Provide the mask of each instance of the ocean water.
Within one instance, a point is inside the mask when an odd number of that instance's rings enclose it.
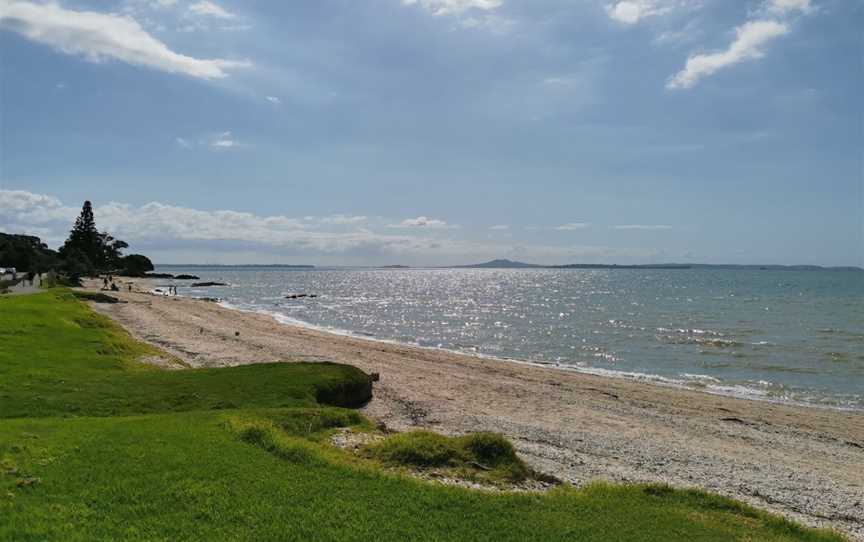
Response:
[[[814,404],[837,408],[864,409],[864,273],[845,271],[659,270],[303,269],[204,267],[165,267],[157,271],[198,274],[203,280],[227,282],[229,287],[191,288],[178,281],[180,295],[221,298],[227,307],[268,313],[284,323],[296,323],[377,340],[387,340],[572,369],[767,400]],[[286,299],[290,294],[316,294],[316,298]]]

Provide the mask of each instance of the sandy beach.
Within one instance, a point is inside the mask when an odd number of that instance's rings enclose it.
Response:
[[[269,316],[235,311],[207,301],[150,295],[147,282],[137,281],[140,292],[111,293],[126,303],[92,305],[124,326],[132,335],[165,350],[190,367],[212,367],[276,361],[338,361],[381,375],[365,414],[397,431],[423,427],[450,434],[492,430],[508,435],[524,458],[534,467],[577,485],[600,479],[622,482],[665,482],[680,487],[697,487],[730,496],[813,526],[831,526],[864,541],[864,417],[862,413],[793,406],[732,398],[650,384],[342,336],[279,323]]]

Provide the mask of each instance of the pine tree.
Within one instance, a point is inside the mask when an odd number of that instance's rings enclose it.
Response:
[[[64,257],[74,254],[76,259],[86,258],[86,262],[91,268],[99,264],[103,258],[100,235],[96,227],[91,201],[85,201],[81,212],[75,223],[69,237],[60,251]]]
[[[65,270],[70,277],[77,278],[86,275],[92,276],[101,272],[111,273],[121,269],[123,265],[123,249],[128,248],[128,244],[106,233],[99,232],[96,227],[91,201],[85,201],[80,214],[76,220],[68,238],[59,252],[65,263]]]

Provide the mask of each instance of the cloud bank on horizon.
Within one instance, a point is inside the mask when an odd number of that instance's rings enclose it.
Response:
[[[505,255],[526,258],[543,263],[577,260],[594,262],[607,260],[630,261],[659,257],[661,253],[650,248],[622,249],[598,246],[539,246],[527,247],[505,243],[435,234],[435,230],[451,230],[460,228],[438,219],[424,217],[410,218],[393,225],[383,217],[333,215],[296,217],[259,215],[229,210],[202,210],[155,202],[137,206],[116,202],[93,206],[97,227],[133,244],[131,251],[151,249],[159,263],[190,263],[182,258],[191,251],[203,255],[212,263],[291,263],[300,257],[331,263],[374,264],[385,258],[422,265],[441,265],[476,262]],[[81,208],[70,206],[53,196],[20,190],[0,190],[0,231],[21,233],[38,236],[55,248],[61,245]],[[389,228],[418,230],[413,234],[394,234],[385,232]],[[249,251],[256,251],[258,260],[249,261]],[[493,225],[489,229],[500,230],[509,228],[501,225]],[[570,224],[558,229],[569,230]]]
[[[0,46],[4,51],[5,91],[1,121],[5,137],[0,173],[0,226],[59,239],[79,200],[122,201],[98,206],[105,224],[176,261],[194,253],[196,241],[215,259],[272,261],[275,255],[321,257],[332,263],[462,263],[488,257],[520,257],[544,263],[611,261],[638,263],[692,259],[734,262],[864,264],[859,126],[856,120],[864,87],[856,54],[863,13],[842,0],[395,0],[245,3],[231,0],[0,0]]]

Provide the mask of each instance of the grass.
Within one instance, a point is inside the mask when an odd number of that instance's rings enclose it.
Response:
[[[91,311],[66,290],[58,290],[34,295],[0,299],[0,540],[28,541],[171,540],[434,540],[727,541],[839,541],[842,537],[825,531],[810,530],[721,497],[657,486],[617,486],[597,484],[581,490],[560,486],[546,494],[487,493],[435,485],[381,471],[376,461],[455,465],[472,460],[491,468],[518,462],[507,440],[488,434],[453,439],[425,434],[392,435],[374,451],[375,461],[365,460],[329,446],[327,436],[334,428],[348,426],[370,431],[370,423],[356,412],[335,405],[362,402],[368,380],[357,370],[340,365],[276,364],[229,369],[163,372],[137,363],[139,356],[159,354]]]
[[[371,388],[368,378],[356,368],[333,364],[264,364],[218,369],[166,371],[134,361],[140,357],[163,355],[149,346],[131,340],[125,332],[75,299],[71,293],[60,290],[36,295],[0,298],[0,418],[60,416],[110,416],[211,409],[310,406],[321,402],[351,407],[368,399]]]
[[[425,469],[434,469],[444,474],[450,473],[459,478],[494,484],[504,484],[524,481],[530,478],[549,479],[530,469],[517,455],[511,443],[502,435],[491,433],[476,433],[458,437],[450,437],[427,431],[414,431],[390,436],[384,440],[367,446],[364,451],[367,456],[373,458],[390,467],[403,467]]]

